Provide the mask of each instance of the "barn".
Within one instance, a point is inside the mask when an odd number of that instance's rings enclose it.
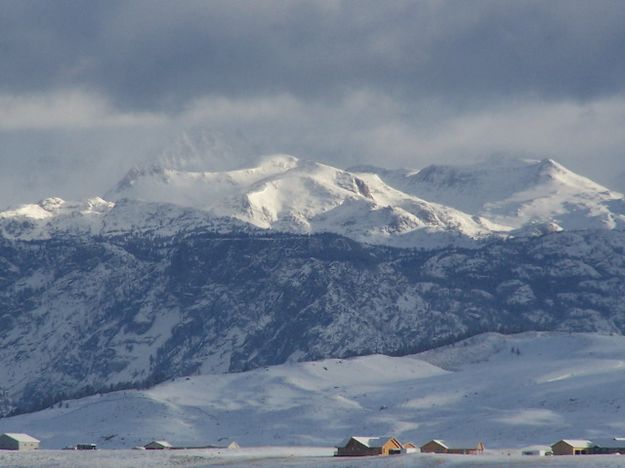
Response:
[[[588,440],[578,439],[562,439],[551,446],[554,455],[576,455],[589,454],[590,450],[593,446],[592,442]]]
[[[444,441],[437,439],[433,439],[428,442],[420,447],[421,453],[447,453],[448,447]]]
[[[336,447],[338,449],[334,456],[363,456],[386,455],[391,455],[400,454],[403,448],[402,444],[394,437],[387,436],[383,437],[363,436],[352,436],[344,441]]]
[[[438,439],[433,439],[421,446],[420,449],[422,453],[436,453],[459,454],[480,454],[484,452],[485,447],[482,441],[474,444],[466,443],[453,443]]]
[[[5,433],[0,436],[0,450],[33,450],[39,448],[40,441],[37,439],[27,434],[21,433]]]
[[[158,450],[171,449],[172,445],[167,441],[161,440],[155,440],[145,445],[144,448],[148,450]]]

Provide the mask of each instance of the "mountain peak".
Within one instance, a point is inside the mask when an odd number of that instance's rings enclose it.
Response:
[[[565,229],[603,228],[623,225],[625,219],[620,210],[614,210],[614,204],[622,204],[622,195],[611,192],[606,188],[568,169],[558,162],[550,158],[540,160],[515,158],[492,158],[465,166],[431,165],[417,171],[378,171],[370,167],[383,181],[397,189],[425,200],[443,204],[515,229],[525,226],[546,225],[553,223]]]
[[[542,172],[555,173],[574,173],[561,164],[550,158],[547,158],[542,160],[537,164],[537,168]]]
[[[100,228],[123,230],[125,225],[141,228],[135,221],[148,219],[146,213],[194,213],[191,217],[204,224],[207,219],[227,219],[264,229],[296,233],[333,232],[361,241],[402,246],[419,246],[437,244],[436,235],[445,232],[471,241],[491,235],[549,232],[552,225],[564,229],[609,229],[625,227],[625,203],[623,197],[571,171],[552,159],[534,160],[521,159],[489,160],[466,166],[431,165],[419,171],[387,170],[369,166],[358,166],[349,171],[286,154],[273,154],[260,158],[256,164],[244,169],[224,171],[198,171],[167,166],[163,161],[131,169],[115,188],[103,196],[77,202],[67,202],[55,197],[0,213],[2,220],[26,218],[39,225],[41,234],[74,226],[76,231],[88,225],[91,233]],[[136,203],[131,207],[113,210],[115,203],[125,199]],[[12,226],[14,232],[23,231]]]
[[[191,172],[152,166],[145,169],[134,169],[105,197],[114,201],[126,198],[142,202],[166,203],[199,210],[215,216],[234,218],[264,229],[299,232],[334,232],[369,242],[393,243],[401,237],[388,237],[387,232],[398,233],[397,225],[406,231],[428,228],[429,232],[455,230],[462,236],[484,236],[489,231],[471,217],[452,208],[440,207],[389,187],[379,178],[364,177],[329,165],[284,154],[273,154],[260,158],[258,163],[249,168],[220,172]],[[405,236],[401,238],[402,245],[416,241]],[[395,215],[391,216],[380,210],[388,206]]]
[[[39,201],[38,205],[47,211],[55,211],[62,207],[66,201],[58,197],[49,197],[40,201]]]
[[[301,161],[296,157],[291,155],[285,154],[272,154],[260,158],[258,168],[276,168],[288,170],[297,167]]]

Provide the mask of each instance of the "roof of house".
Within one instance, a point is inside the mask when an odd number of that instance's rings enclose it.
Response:
[[[521,450],[526,451],[530,451],[534,450],[535,451],[542,450],[547,451],[551,450],[551,447],[550,446],[542,445],[532,445],[530,446],[525,447]]]
[[[560,442],[563,442],[573,447],[592,447],[593,443],[589,440],[579,439],[563,439],[552,445],[555,445]]]
[[[344,447],[353,439],[368,448],[379,448],[383,446],[387,441],[395,437],[389,436],[353,436],[346,439],[337,446],[340,447]]]
[[[145,445],[156,444],[166,447],[172,447],[172,446],[168,441],[160,440],[155,440]]]
[[[1,435],[3,435],[20,442],[40,442],[39,440],[27,434],[23,433],[5,433]]]
[[[453,441],[437,439],[432,439],[421,446],[434,442],[443,447],[449,449],[455,449],[453,448],[462,449],[476,449],[480,447],[484,443],[477,441],[463,441],[453,440]]]
[[[614,437],[612,438],[607,438],[593,439],[591,443],[595,446],[606,448],[625,448],[625,438],[619,437]]]
[[[450,448],[446,445],[445,441],[438,439],[433,439],[422,445],[426,445],[432,442],[434,442],[441,446],[445,448]]]

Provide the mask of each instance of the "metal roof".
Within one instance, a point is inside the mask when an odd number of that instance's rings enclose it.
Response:
[[[35,442],[39,443],[40,441],[37,439],[27,434],[23,433],[4,433],[3,436],[6,436],[14,440],[21,442]]]
[[[145,445],[156,444],[158,444],[165,447],[172,447],[172,446],[168,441],[160,440],[155,440]]]
[[[440,439],[433,439],[431,440],[425,444],[424,445],[428,444],[429,443],[434,442],[441,446],[445,448],[449,448],[446,443],[446,442]]]
[[[387,441],[393,438],[392,436],[353,436],[344,440],[338,447],[345,447],[349,441],[353,439],[360,443],[366,447],[371,448],[379,448],[383,446]]]
[[[440,445],[445,448],[449,449],[453,449],[457,448],[462,449],[474,449],[479,447],[482,442],[473,440],[474,441],[452,440],[453,441],[438,439],[432,439],[421,446],[434,442]]]
[[[563,439],[555,443],[562,442],[564,442],[573,447],[581,447],[588,448],[593,446],[593,444],[590,440],[578,439]]]

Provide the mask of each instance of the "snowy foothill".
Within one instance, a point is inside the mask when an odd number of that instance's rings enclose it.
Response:
[[[200,375],[178,378],[147,390],[128,390],[73,400],[46,410],[0,420],[0,432],[27,432],[41,440],[43,449],[55,449],[87,440],[105,449],[130,448],[157,439],[167,440],[176,446],[226,445],[234,440],[242,446],[333,447],[348,436],[390,434],[418,446],[434,438],[472,442],[483,441],[488,450],[517,450],[534,445],[549,445],[563,438],[589,438],[623,436],[625,428],[625,337],[594,334],[544,333],[533,332],[516,335],[483,334],[455,344],[412,356],[392,357],[377,355],[347,359],[285,364],[236,374]]]

